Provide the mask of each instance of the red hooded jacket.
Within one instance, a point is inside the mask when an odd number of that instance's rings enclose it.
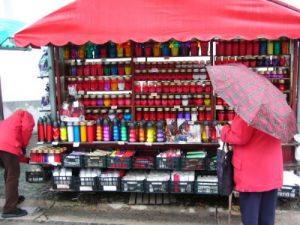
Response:
[[[33,117],[29,112],[21,110],[17,110],[16,112],[11,115],[11,116],[0,122],[0,151],[8,152],[19,156],[21,160],[23,155],[22,153],[22,149],[27,147],[29,143],[35,123]]]
[[[231,126],[226,125],[222,128],[221,135],[221,140],[228,143],[232,144],[233,150],[233,156],[232,163],[234,167],[234,172],[235,190],[242,192],[261,192],[276,189],[281,187],[283,182],[283,162],[281,141],[249,125],[237,115],[232,122]]]

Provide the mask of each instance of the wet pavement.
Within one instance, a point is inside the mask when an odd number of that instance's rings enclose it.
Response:
[[[59,192],[49,191],[51,187],[51,182],[43,184],[31,183],[27,183],[25,177],[25,172],[30,166],[21,164],[21,175],[19,189],[21,194],[26,195],[26,200],[20,207],[27,209],[29,215],[19,218],[5,220],[0,218],[0,224],[15,225],[19,224],[30,225],[40,224],[79,225],[133,225],[137,224],[142,225],[170,225],[179,224],[184,225],[201,224],[228,224],[227,198],[221,197],[203,196],[188,194],[175,195],[175,201],[165,205],[129,205],[130,193],[116,193],[112,192],[94,193],[80,192],[82,193]],[[276,215],[276,225],[300,225],[300,205],[299,200],[284,199],[280,199],[278,209]],[[234,210],[230,224],[235,225],[241,224],[239,210]],[[4,203],[4,191],[3,182],[0,182],[0,208]],[[36,142],[35,136],[31,142],[31,146],[34,146]],[[3,176],[2,168],[0,171],[1,180]],[[237,205],[237,199],[234,199],[234,204]]]

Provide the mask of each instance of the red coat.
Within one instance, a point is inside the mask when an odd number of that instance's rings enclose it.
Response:
[[[14,114],[4,120],[0,122],[0,150],[14,154],[22,158],[22,148],[26,148],[28,146],[32,133],[34,126],[34,120],[32,115],[26,111],[21,110],[17,110]]]
[[[234,168],[234,172],[235,190],[242,192],[261,192],[279,188],[283,185],[283,162],[281,141],[249,125],[238,116],[236,116],[232,122],[231,126],[226,125],[222,128],[221,135],[221,140],[228,143],[232,144],[233,148],[233,157],[232,161]]]

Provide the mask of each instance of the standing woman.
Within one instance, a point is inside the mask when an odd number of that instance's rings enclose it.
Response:
[[[280,140],[265,133],[247,124],[240,116],[236,115],[231,125],[225,125],[221,131],[221,140],[232,145],[233,149],[233,155],[232,162],[234,169],[234,176],[235,190],[239,192],[239,197],[242,220],[244,225],[275,225],[275,213],[277,201],[277,189],[282,187],[283,181],[283,167],[282,148]]]
[[[20,161],[23,162],[27,161],[25,155],[24,151],[28,145],[31,137],[34,126],[34,121],[33,117],[29,112],[22,110],[17,110],[16,112],[6,119],[0,122],[0,166],[4,168],[5,194],[6,201],[4,207],[3,206],[2,218],[7,218],[18,217],[27,215],[27,211],[16,207],[19,203],[25,199],[24,196],[19,196],[18,190],[20,171]]]

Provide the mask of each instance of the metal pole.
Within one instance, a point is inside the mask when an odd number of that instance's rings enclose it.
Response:
[[[2,91],[1,76],[0,77],[0,120],[3,120],[4,119],[3,106]]]
[[[51,116],[53,120],[57,120],[57,114],[56,95],[56,85],[54,69],[54,50],[53,46],[48,46],[47,50],[48,54],[49,75],[49,94],[51,109]]]
[[[294,60],[298,60],[298,70],[297,77],[298,75],[297,90],[297,95],[294,96],[297,98],[297,124],[298,132],[299,134],[300,128],[300,95],[299,97],[300,91],[300,78],[299,80],[300,72],[299,66],[300,64],[300,59],[299,54],[297,58],[297,59]],[[300,48],[299,41],[297,41],[298,54],[300,52]]]

